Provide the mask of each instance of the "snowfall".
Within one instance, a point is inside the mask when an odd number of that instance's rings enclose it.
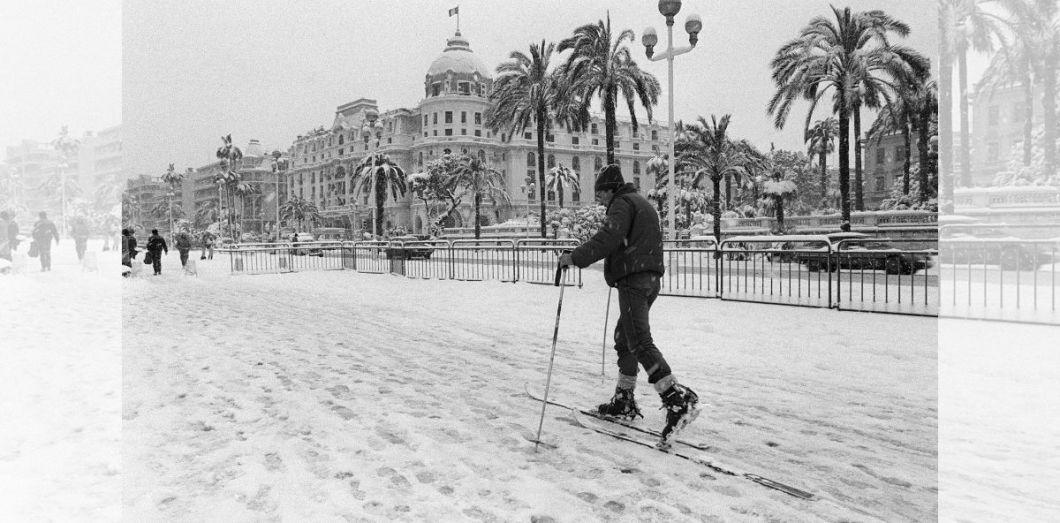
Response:
[[[748,480],[582,428],[560,407],[545,408],[541,438],[556,448],[534,445],[543,405],[524,393],[544,394],[561,288],[523,283],[436,281],[340,270],[232,277],[226,255],[197,263],[198,275],[183,275],[175,251],[164,259],[162,276],[118,277],[118,254],[89,243],[102,271],[78,264],[69,240],[55,247],[53,272],[39,273],[34,259],[21,259],[20,272],[0,277],[0,519],[7,521],[594,521],[921,521],[1056,520],[1060,512],[1055,486],[1060,484],[1060,409],[1056,401],[1060,372],[1056,327],[862,313],[694,298],[660,297],[652,311],[653,335],[679,380],[700,394],[702,413],[681,438],[710,446],[706,451],[685,450],[731,470],[756,474],[808,491],[814,499],[799,499]],[[616,320],[613,304],[605,327],[609,294],[598,269],[588,269],[582,287],[564,287],[549,398],[588,409],[610,397],[616,375],[613,350],[603,339]],[[637,390],[645,427],[662,427],[659,401],[642,373]]]

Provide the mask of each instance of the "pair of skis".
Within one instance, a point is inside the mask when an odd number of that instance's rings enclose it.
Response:
[[[570,413],[570,417],[577,426],[624,441],[632,443],[672,455],[703,466],[719,474],[736,477],[741,477],[800,499],[814,500],[815,496],[811,493],[753,473],[739,471],[727,466],[721,465],[700,455],[700,452],[712,450],[711,446],[682,439],[673,439],[671,448],[661,448],[654,442],[623,431],[611,429],[609,425],[617,425],[653,437],[657,440],[661,439],[661,433],[634,425],[627,421],[601,415],[595,412],[566,405],[549,399],[548,404],[565,409]],[[528,384],[525,388],[526,395],[536,401],[541,402],[543,398],[530,392]],[[581,416],[587,416],[595,421],[586,423]]]

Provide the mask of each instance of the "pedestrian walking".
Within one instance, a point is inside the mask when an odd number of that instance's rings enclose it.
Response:
[[[212,260],[213,254],[213,249],[214,235],[208,231],[204,231],[202,235],[202,242],[203,250],[201,255],[200,260],[204,260],[207,259],[207,252],[208,254],[208,259]]]
[[[618,165],[610,164],[600,172],[594,186],[596,202],[607,207],[606,222],[596,234],[571,252],[561,255],[558,263],[562,266],[574,265],[582,269],[604,258],[604,278],[609,286],[617,288],[620,313],[614,336],[619,374],[614,394],[609,402],[599,405],[598,410],[603,415],[632,418],[641,415],[634,398],[639,363],[648,375],[648,380],[660,396],[667,413],[659,447],[668,447],[676,434],[698,415],[698,396],[690,388],[679,384],[658,347],[653,342],[649,321],[650,309],[660,292],[660,280],[664,270],[662,235],[658,213],[644,197],[637,193],[632,184],[625,183]]]
[[[137,253],[135,249],[136,245],[136,241],[132,234],[131,230],[123,228],[121,232],[122,264],[131,268],[131,261]]]
[[[31,233],[40,260],[41,272],[51,271],[51,243],[54,238],[56,246],[59,242],[59,235],[56,226],[47,217],[46,212],[41,211],[37,222],[35,223]]]
[[[4,259],[8,261],[12,261],[12,255],[11,240],[9,237],[8,228],[8,224],[10,220],[9,215],[6,211],[0,212],[0,258]]]
[[[12,253],[16,252],[21,241],[19,238],[19,232],[20,232],[18,224],[13,215],[9,214],[8,216],[7,235],[10,248]]]
[[[157,229],[152,229],[152,233],[147,242],[147,249],[151,259],[152,265],[154,269],[154,275],[161,275],[161,261],[163,253],[168,254],[168,247],[164,238],[159,234]]]
[[[75,251],[79,262],[82,261],[87,247],[87,241],[90,233],[88,225],[84,218],[75,219],[71,227],[71,236],[73,237],[75,244]]]
[[[179,253],[182,267],[187,265],[190,250],[192,247],[192,239],[189,233],[185,230],[180,230],[174,237],[175,245]]]

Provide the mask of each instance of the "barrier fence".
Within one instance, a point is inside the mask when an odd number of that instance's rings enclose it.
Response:
[[[661,294],[874,312],[1038,322],[1060,324],[1057,305],[1060,240],[960,240],[937,242],[864,238],[829,241],[823,235],[738,237],[717,243],[708,239],[664,241],[665,274],[661,282]],[[576,240],[522,239],[404,241],[400,242],[313,242],[241,245],[219,249],[229,254],[232,274],[257,274],[340,269],[379,274],[388,273],[414,278],[442,280],[524,282],[552,285],[558,255],[579,245]],[[583,285],[580,269],[573,284]]]

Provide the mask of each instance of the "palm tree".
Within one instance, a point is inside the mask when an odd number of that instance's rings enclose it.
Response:
[[[561,163],[548,171],[547,183],[546,190],[557,192],[559,208],[564,208],[564,187],[569,188],[575,191],[580,190],[579,175],[578,173],[568,168]]]
[[[319,211],[315,204],[299,197],[291,197],[280,206],[281,217],[289,222],[294,220],[300,229],[305,229],[303,222],[314,223],[320,219]]]
[[[223,191],[229,204],[228,216],[229,230],[232,226],[231,219],[232,211],[231,207],[234,206],[234,197],[231,193],[230,189],[241,180],[239,170],[243,156],[242,151],[232,143],[231,133],[222,137],[223,145],[217,149],[216,156],[220,161],[219,172],[215,177],[215,181],[219,186],[219,191]],[[219,208],[223,208],[222,197],[221,192],[219,192]]]
[[[839,132],[838,121],[833,117],[829,117],[822,120],[817,120],[804,134],[804,140],[807,144],[807,151],[811,156],[817,154],[820,169],[821,197],[821,205],[824,206],[827,199],[828,182],[827,167],[827,155],[835,151],[835,139]]]
[[[407,189],[406,175],[403,169],[389,159],[388,155],[381,153],[373,153],[364,157],[355,169],[351,183],[356,183],[358,192],[363,195],[375,194],[375,214],[373,228],[373,233],[377,236],[381,236],[383,231],[383,222],[382,217],[388,189],[395,200],[406,193]]]
[[[59,136],[51,142],[52,146],[59,154],[59,160],[58,165],[59,171],[57,175],[60,179],[57,188],[60,195],[60,224],[59,226],[60,234],[65,234],[66,226],[66,202],[68,197],[77,196],[67,194],[67,184],[65,178],[65,170],[72,155],[78,151],[81,142],[68,136],[68,125],[62,125]],[[79,189],[77,195],[81,194]]]
[[[210,200],[201,203],[197,208],[195,214],[195,223],[197,227],[205,228],[210,224],[219,220],[219,212],[216,201]]]
[[[167,185],[169,189],[166,193],[166,198],[167,204],[172,210],[172,206],[168,203],[177,186],[181,184],[184,178],[184,173],[178,172],[176,171],[173,163],[170,163],[168,168],[161,178],[163,182]],[[169,222],[169,229],[171,233],[174,229],[174,219],[170,211]]]
[[[622,31],[613,39],[609,12],[606,19],[593,24],[588,24],[575,29],[572,36],[560,42],[557,50],[561,53],[569,49],[572,53],[563,67],[564,74],[586,110],[594,96],[599,96],[605,119],[605,131],[607,164],[615,163],[616,106],[620,95],[625,99],[634,132],[639,127],[634,109],[637,100],[645,110],[649,123],[652,119],[652,107],[657,104],[660,87],[658,80],[648,72],[641,70],[633,60],[625,41],[634,42],[634,32],[628,29]]]
[[[254,184],[244,181],[240,181],[232,186],[231,189],[232,194],[239,197],[240,205],[240,211],[239,215],[240,223],[240,231],[244,231],[245,209],[247,196],[261,194],[260,188],[258,184]]]
[[[719,120],[713,114],[709,123],[701,115],[696,122],[685,126],[685,131],[675,145],[678,163],[675,167],[690,177],[692,187],[698,187],[705,178],[709,178],[712,184],[713,193],[712,197],[715,239],[720,243],[721,239],[721,181],[728,175],[749,177],[748,167],[755,159],[755,151],[748,148],[747,142],[735,142],[726,134],[732,115],[726,114]]]
[[[969,50],[980,52],[991,52],[994,47],[994,39],[1001,35],[999,20],[982,8],[989,0],[941,0],[940,27],[940,76],[942,83],[941,89],[947,93],[946,100],[940,100],[943,113],[947,113],[951,106],[947,103],[952,86],[951,72],[954,57],[957,61],[959,87],[960,127],[961,145],[959,150],[961,168],[960,183],[966,187],[972,184],[970,169],[969,106],[967,82],[967,55]],[[944,119],[943,124],[943,136],[951,128]]]
[[[804,128],[805,135],[818,103],[828,91],[832,91],[832,111],[838,113],[839,135],[839,158],[842,230],[850,231],[849,142],[851,113],[858,114],[860,106],[888,96],[889,78],[897,78],[910,69],[918,70],[925,65],[926,59],[910,49],[888,44],[887,34],[891,32],[903,35],[908,33],[908,26],[878,11],[856,13],[847,8],[842,10],[832,7],[835,23],[824,17],[814,17],[797,38],[784,44],[777,52],[771,63],[772,76],[778,90],[769,102],[767,112],[774,115],[774,126],[783,128],[795,99],[801,98],[811,102]]]
[[[463,155],[454,174],[453,182],[455,186],[467,188],[474,197],[475,235],[476,240],[480,238],[480,208],[483,197],[490,197],[493,201],[500,200],[507,205],[511,204],[510,197],[504,188],[504,175],[490,166],[482,159],[472,155]]]
[[[530,44],[529,56],[516,50],[509,55],[510,60],[498,66],[497,75],[489,100],[494,104],[486,111],[486,126],[495,132],[505,130],[508,138],[523,131],[533,123],[537,137],[537,164],[538,186],[545,190],[545,136],[555,123],[562,124],[579,132],[589,120],[588,109],[570,88],[569,80],[563,73],[549,70],[550,60],[556,45],[542,40],[540,44]],[[542,238],[546,237],[546,198],[540,198],[540,232]]]

